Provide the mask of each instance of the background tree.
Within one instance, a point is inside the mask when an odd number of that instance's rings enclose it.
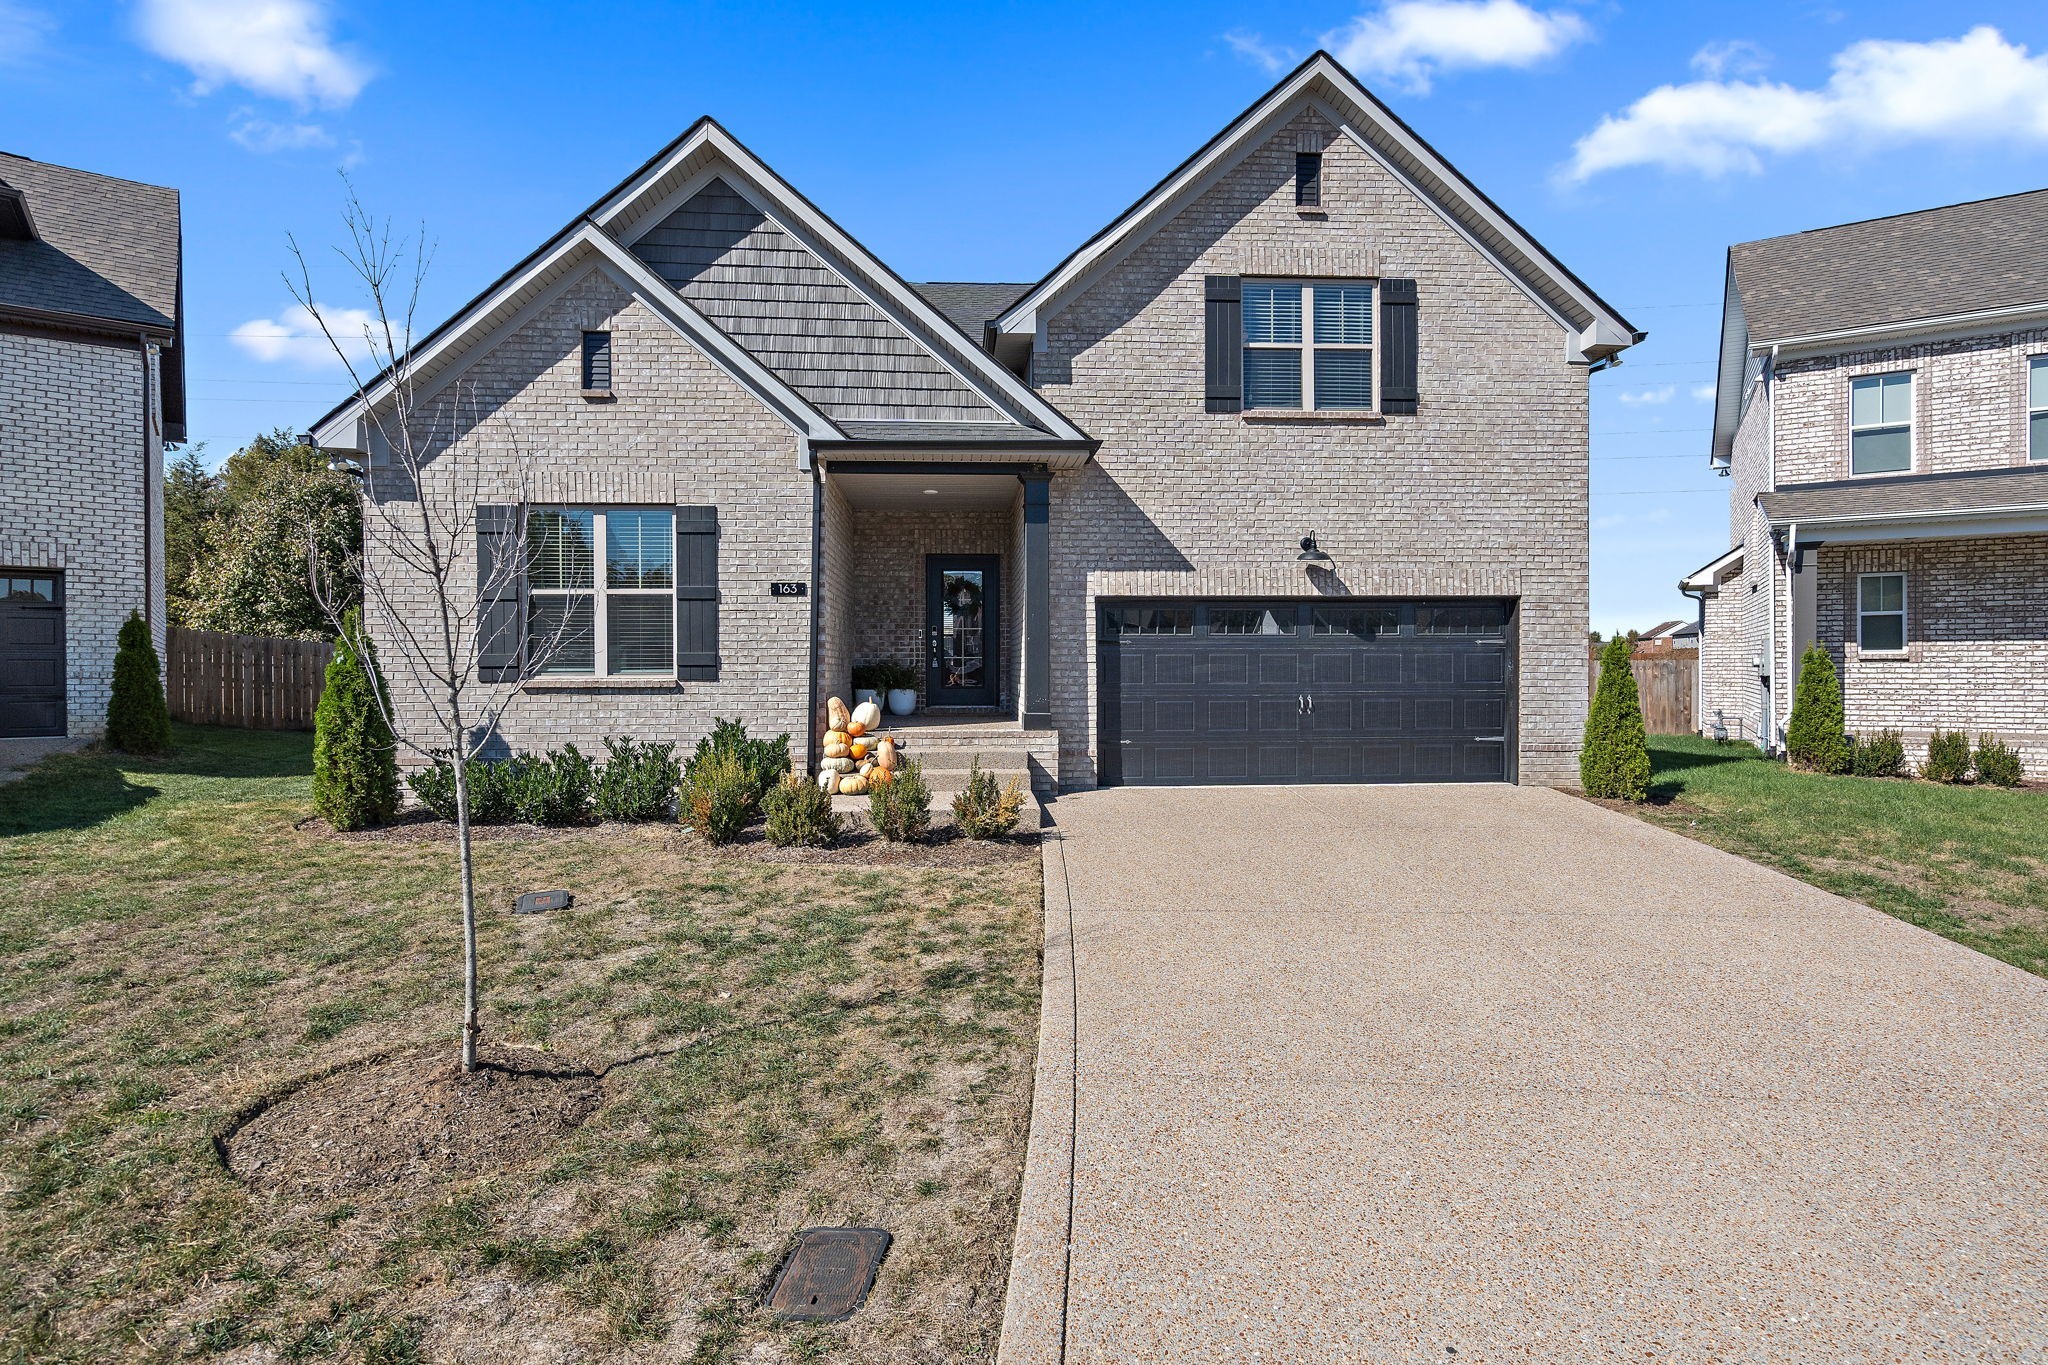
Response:
[[[170,725],[159,660],[147,624],[133,611],[119,631],[105,735],[106,742],[114,748],[133,754],[151,755],[165,753],[170,746]]]
[[[222,514],[223,502],[220,480],[205,468],[203,443],[182,448],[166,466],[164,489],[164,528],[165,568],[169,621],[174,625],[191,626],[192,592],[191,580],[205,555],[206,541],[214,521]]]
[[[1640,802],[1647,800],[1651,767],[1638,690],[1630,663],[1633,641],[1618,635],[1602,647],[1598,682],[1586,723],[1581,756],[1582,788],[1588,796]]]
[[[1788,759],[1797,766],[1824,773],[1836,774],[1848,771],[1852,757],[1845,734],[1843,698],[1839,680],[1831,655],[1817,643],[1809,644],[1801,658],[1792,712],[1787,724],[1786,745]]]
[[[373,698],[400,748],[429,763],[447,763],[452,774],[464,977],[461,1068],[475,1070],[480,1024],[475,882],[470,813],[471,767],[498,738],[499,721],[531,675],[543,669],[562,643],[562,634],[519,636],[519,613],[505,609],[522,589],[528,550],[522,519],[480,529],[478,508],[528,504],[526,468],[533,454],[502,408],[480,403],[460,379],[424,401],[419,394],[412,351],[414,317],[430,259],[369,216],[351,187],[343,216],[348,242],[337,250],[360,289],[369,322],[359,334],[335,335],[303,252],[291,242],[296,272],[285,284],[316,321],[350,374],[380,456],[359,471],[361,537],[340,565],[330,562],[316,526],[308,523],[298,544],[316,599],[337,633],[357,599],[383,641],[380,672],[367,672]],[[462,434],[489,428],[495,457],[490,463],[440,455]],[[511,669],[485,666],[505,654],[516,662]],[[486,528],[494,552],[484,554]]]
[[[333,638],[337,628],[333,607],[344,613],[361,601],[358,568],[362,528],[361,501],[353,481],[321,466],[310,469],[303,459],[267,461],[235,469],[239,454],[222,469],[222,513],[209,525],[204,559],[191,576],[188,623],[201,629],[298,638]],[[308,546],[317,560],[317,573],[331,601],[323,603],[308,572]]]
[[[400,797],[395,743],[390,726],[377,699],[382,690],[373,646],[363,628],[360,610],[349,610],[342,620],[315,717],[312,787],[315,809],[337,829],[352,830],[385,823],[397,812]]]

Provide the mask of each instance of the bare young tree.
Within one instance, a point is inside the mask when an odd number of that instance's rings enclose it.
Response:
[[[526,683],[572,636],[568,611],[538,637],[527,628],[520,602],[528,556],[526,517],[529,450],[502,409],[487,411],[460,382],[430,390],[418,372],[413,323],[432,256],[423,236],[411,244],[368,215],[351,184],[344,212],[347,242],[334,248],[366,301],[360,328],[340,332],[342,312],[322,303],[306,253],[290,238],[296,270],[285,282],[349,372],[366,433],[359,459],[335,461],[362,482],[364,536],[354,568],[361,584],[363,634],[374,638],[387,679],[372,674],[375,699],[402,751],[452,770],[463,948],[462,1071],[474,1071],[481,1028],[471,813],[472,767],[496,737],[501,720]],[[346,604],[316,557],[309,555],[309,573],[323,610],[341,635]],[[458,440],[488,430],[489,459],[474,451],[450,454]]]

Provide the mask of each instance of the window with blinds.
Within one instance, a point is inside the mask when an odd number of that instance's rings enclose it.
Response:
[[[662,508],[535,508],[527,516],[528,657],[541,673],[601,676],[669,674],[675,669],[675,531],[673,510]]]
[[[1373,378],[1375,291],[1370,282],[1330,282],[1319,283],[1246,281],[1242,287],[1244,408],[1371,411],[1375,409]]]

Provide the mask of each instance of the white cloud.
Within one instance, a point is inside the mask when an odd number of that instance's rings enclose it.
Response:
[[[141,0],[137,18],[139,37],[153,53],[191,69],[199,94],[232,84],[305,107],[317,104],[337,108],[351,102],[371,77],[370,68],[331,40],[324,0]]]
[[[1959,38],[1922,42],[1860,40],[1836,55],[1826,87],[1806,90],[1786,84],[1712,79],[1657,88],[1580,139],[1565,178],[1579,182],[1607,170],[1642,164],[1711,175],[1761,171],[1763,155],[1796,153],[1831,146],[1908,140],[2048,142],[2048,55],[2031,56],[2025,46],[2007,42],[1995,27],[1979,26]]]
[[[292,304],[275,319],[257,318],[237,326],[230,335],[235,345],[254,358],[264,363],[286,363],[308,369],[340,368],[341,362],[312,312],[302,305]],[[359,369],[373,362],[372,348],[369,338],[374,319],[363,309],[321,307],[330,330]]]
[[[1361,74],[1384,77],[1416,93],[1428,93],[1434,75],[1442,71],[1487,67],[1529,67],[1589,36],[1589,28],[1577,15],[1564,10],[1538,11],[1518,0],[1391,0],[1374,13],[1364,14],[1324,37],[1324,44],[1349,68]]]
[[[277,123],[257,117],[251,110],[239,110],[233,118],[229,135],[235,142],[252,151],[266,153],[334,146],[335,139],[323,126],[305,123]]]
[[[1713,402],[1717,393],[1716,385],[1708,383],[1693,386],[1690,391],[1691,396],[1695,402]]]
[[[1619,401],[1626,405],[1636,406],[1647,405],[1661,405],[1669,402],[1675,395],[1675,385],[1665,385],[1658,388],[1624,392],[1617,394]]]
[[[25,61],[41,53],[48,35],[57,27],[54,18],[45,12],[5,0],[0,0],[0,65],[10,65]]]
[[[1730,75],[1754,75],[1768,65],[1768,54],[1759,45],[1747,40],[1725,40],[1707,44],[1696,52],[1690,62],[1693,69],[1709,79],[1717,80]]]
[[[1671,518],[1670,509],[1663,507],[1657,507],[1641,513],[1611,513],[1594,518],[1591,523],[1593,529],[1598,530],[1612,529],[1629,525],[1654,525],[1666,522]]]
[[[1241,31],[1225,33],[1224,39],[1238,55],[1258,66],[1269,74],[1277,74],[1295,63],[1296,59],[1291,51],[1274,47],[1257,34]]]

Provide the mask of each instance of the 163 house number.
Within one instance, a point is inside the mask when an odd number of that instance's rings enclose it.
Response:
[[[808,592],[808,584],[802,581],[772,581],[769,585],[770,596],[778,598],[805,598]]]

